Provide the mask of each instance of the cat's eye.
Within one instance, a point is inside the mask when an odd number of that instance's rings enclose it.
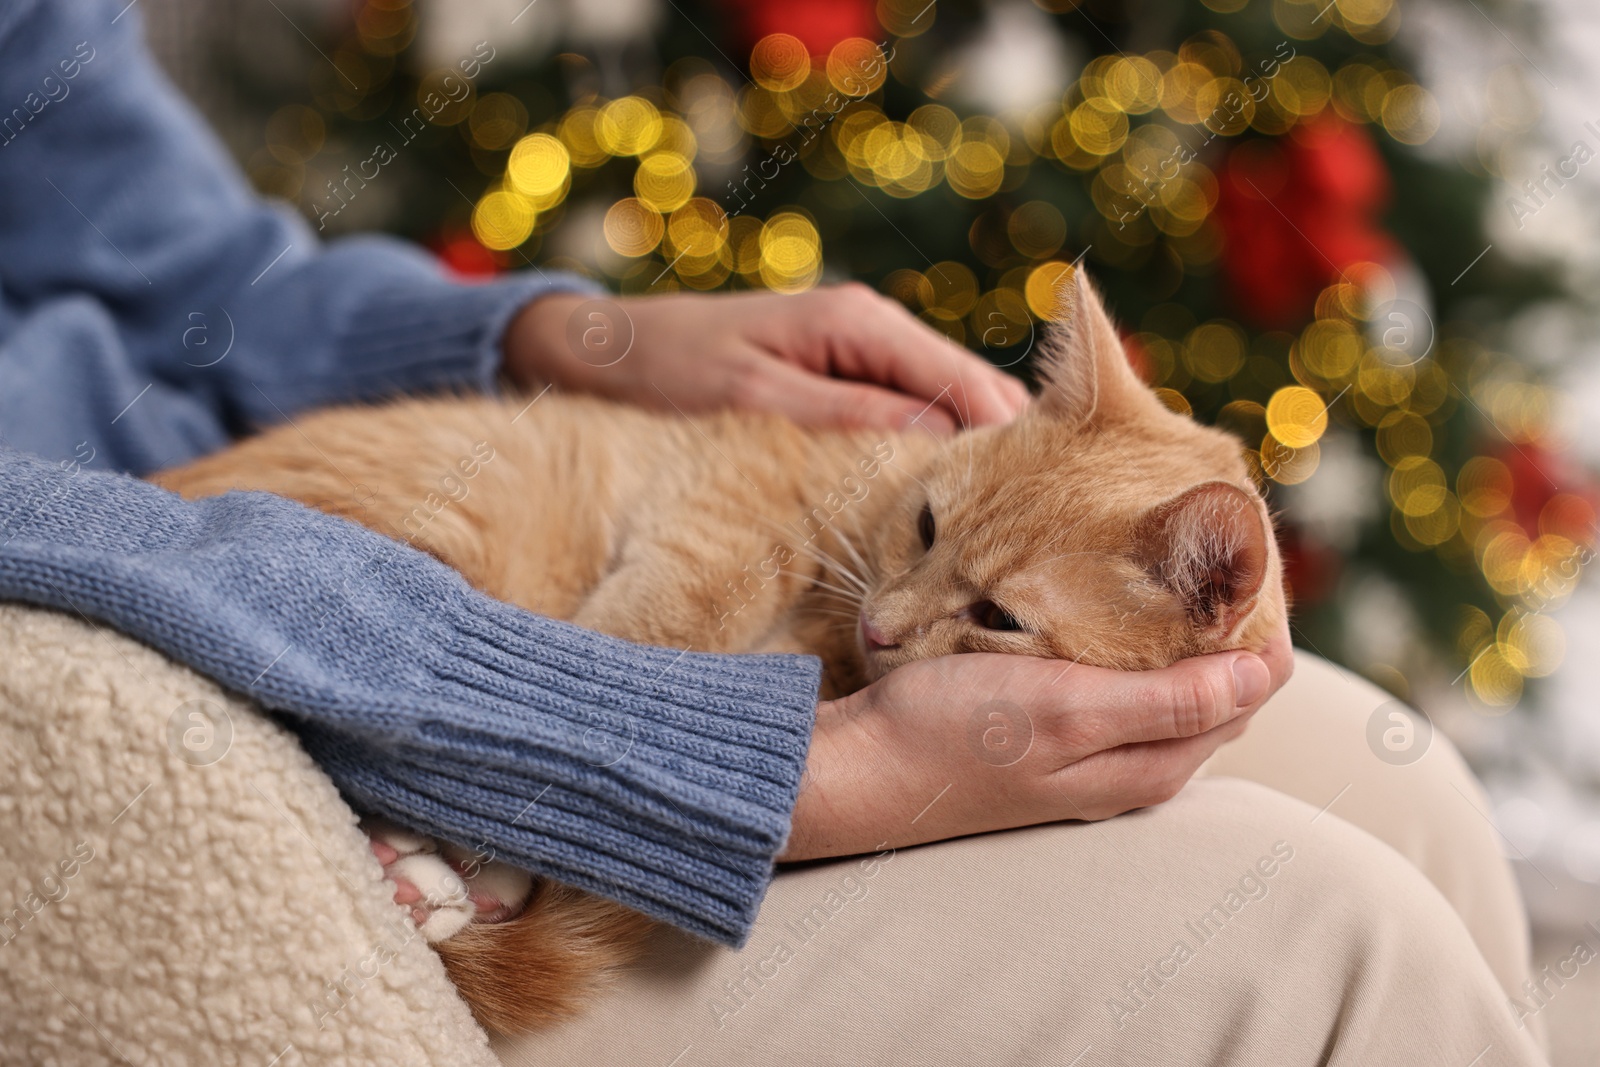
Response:
[[[1007,632],[1019,631],[1023,629],[1021,623],[1009,613],[990,600],[983,600],[972,605],[970,609],[973,619],[979,625],[989,630]]]
[[[926,504],[919,515],[918,524],[918,532],[924,549],[931,549],[935,539],[936,531],[935,521],[931,508],[931,504]]]

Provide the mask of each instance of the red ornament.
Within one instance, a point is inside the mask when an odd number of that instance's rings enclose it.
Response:
[[[1305,533],[1299,526],[1283,521],[1276,530],[1290,604],[1297,611],[1317,605],[1328,599],[1335,588],[1342,572],[1343,560],[1340,553]]]
[[[506,270],[507,262],[505,255],[484,247],[468,230],[448,230],[442,232],[429,241],[428,245],[451,272],[462,278],[474,279],[489,278]]]
[[[1368,132],[1329,113],[1297,127],[1286,137],[1244,142],[1232,148],[1219,171],[1219,199],[1215,214],[1225,238],[1222,266],[1235,301],[1249,318],[1268,328],[1294,328],[1310,317],[1317,295],[1356,262],[1391,262],[1398,258],[1399,246],[1376,222],[1390,195],[1390,177]]]
[[[1580,545],[1594,546],[1596,542],[1596,512],[1600,505],[1600,487],[1567,453],[1553,451],[1538,443],[1524,442],[1502,448],[1494,456],[1507,466],[1512,478],[1510,517],[1524,528],[1530,538],[1545,534],[1557,535]]]
[[[876,41],[884,37],[872,0],[724,0],[723,6],[745,50],[769,34],[782,33],[798,37],[812,56],[825,56],[841,41],[854,36]]]

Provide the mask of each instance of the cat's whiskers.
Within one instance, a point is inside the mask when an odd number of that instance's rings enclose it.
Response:
[[[795,609],[797,613],[823,615],[828,615],[848,620],[853,624],[858,621],[859,614],[814,606],[802,606]]]
[[[865,579],[829,553],[808,543],[802,543],[795,547],[809,555],[816,561],[833,572],[835,576],[857,587],[863,597],[871,588]]]
[[[833,592],[847,598],[859,600],[861,592],[843,588],[824,581],[818,577],[812,576],[810,580],[814,586]]]
[[[836,528],[835,532],[841,545],[849,555],[858,568],[858,573],[864,578],[872,569],[852,541],[850,537],[843,528]],[[866,587],[864,582],[862,587]]]
[[[747,509],[757,520],[783,535],[782,544],[810,555],[812,559],[833,571],[836,576],[860,587],[863,593],[870,587],[863,577],[845,565],[835,557],[812,544],[808,541],[796,543],[789,538],[792,530],[767,516],[757,513],[752,509]],[[832,527],[843,543],[848,540],[838,525]],[[863,571],[869,569],[862,562]]]

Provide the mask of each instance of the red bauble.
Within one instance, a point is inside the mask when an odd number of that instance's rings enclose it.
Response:
[[[813,56],[826,56],[837,43],[848,38],[859,37],[877,41],[885,35],[875,15],[875,3],[870,0],[725,0],[724,7],[745,50],[769,34],[782,33],[797,37]]]
[[[441,261],[457,276],[465,278],[487,278],[501,273],[506,267],[506,256],[482,246],[468,230],[447,230],[436,235],[427,243]]]
[[[1553,451],[1538,443],[1527,442],[1501,447],[1494,455],[1510,470],[1512,481],[1510,516],[1532,537],[1552,533],[1581,545],[1594,546],[1596,539],[1596,511],[1600,504],[1600,486],[1566,453]]]
[[[1343,569],[1343,559],[1338,552],[1309,535],[1298,526],[1284,521],[1276,529],[1284,573],[1284,579],[1291,604],[1295,610],[1302,610],[1323,602],[1330,596],[1337,584]]]
[[[1287,137],[1243,142],[1230,151],[1219,171],[1219,197],[1215,216],[1225,236],[1222,266],[1236,304],[1256,324],[1270,328],[1295,328],[1310,316],[1318,293],[1358,262],[1391,262],[1398,258],[1398,244],[1376,223],[1390,196],[1390,177],[1367,130],[1327,114],[1295,128]]]

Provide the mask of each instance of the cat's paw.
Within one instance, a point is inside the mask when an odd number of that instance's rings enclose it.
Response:
[[[532,875],[502,863],[485,860],[464,849],[423,836],[383,819],[367,818],[362,825],[387,879],[395,885],[394,902],[405,909],[427,941],[433,944],[453,936],[473,922],[495,923],[509,921],[521,913],[533,889]]]

